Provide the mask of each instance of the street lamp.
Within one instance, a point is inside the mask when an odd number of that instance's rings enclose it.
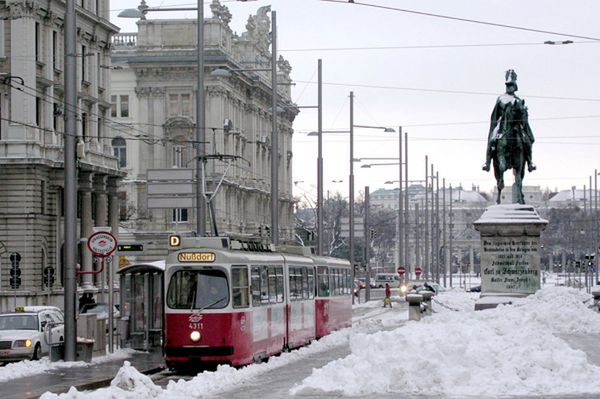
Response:
[[[365,164],[361,165],[361,168],[370,168],[374,166],[384,166],[399,165],[399,163],[373,163],[371,164]]]
[[[354,146],[353,139],[355,127],[362,128],[377,129],[384,130],[384,132],[395,132],[395,130],[391,128],[383,126],[355,125],[354,122],[354,94],[351,90],[350,95],[350,137],[349,139],[350,143],[349,165],[350,169],[349,174],[349,239],[350,261],[352,269],[352,280],[354,281],[355,276],[354,261],[354,168]],[[370,292],[370,285],[366,284],[367,292]],[[370,272],[368,264],[367,266],[367,271]],[[354,296],[351,297],[354,304]]]

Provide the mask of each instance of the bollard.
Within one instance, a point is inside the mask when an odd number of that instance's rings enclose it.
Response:
[[[423,298],[423,302],[425,309],[425,315],[431,315],[432,313],[432,298],[434,294],[433,292],[425,290],[425,291],[420,292]]]
[[[409,303],[409,320],[413,320],[418,321],[421,319],[421,304],[423,300],[423,296],[420,294],[407,294],[406,299]]]
[[[599,312],[600,310],[600,287],[598,286],[594,286],[591,292],[594,302],[593,307],[594,305]]]

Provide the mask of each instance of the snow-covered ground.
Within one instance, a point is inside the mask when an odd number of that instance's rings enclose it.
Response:
[[[305,348],[270,359],[267,363],[253,365],[240,369],[222,366],[214,372],[205,372],[188,381],[170,382],[166,388],[157,387],[148,377],[141,374],[126,362],[109,387],[92,392],[78,392],[75,388],[63,395],[45,393],[41,399],[61,398],[65,399],[128,398],[193,398],[206,397],[229,389],[285,364],[302,361],[308,355],[349,342],[352,353],[345,358],[335,360],[318,369],[290,390],[290,395],[372,395],[398,392],[405,396],[411,394],[442,397],[491,397],[600,393],[600,368],[589,363],[584,352],[573,349],[554,334],[567,333],[596,333],[600,331],[600,315],[588,308],[590,296],[579,290],[548,285],[535,295],[517,301],[512,305],[479,312],[472,311],[477,295],[454,289],[436,296],[435,314],[418,322],[406,320],[407,312],[399,307],[383,310],[380,302],[357,305],[354,327],[333,334]]]
[[[129,349],[120,349],[111,354],[93,358],[91,363],[79,362],[63,362],[65,361],[51,362],[48,357],[46,357],[36,361],[25,360],[18,362],[6,364],[4,367],[0,367],[0,382],[6,381],[18,378],[26,377],[54,370],[65,369],[75,367],[85,367],[91,364],[103,363],[110,360],[119,359],[126,359],[130,357],[133,350]]]

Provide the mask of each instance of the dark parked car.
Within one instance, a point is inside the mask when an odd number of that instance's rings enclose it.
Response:
[[[468,292],[481,292],[481,285],[477,285],[479,286],[474,286],[469,289]]]

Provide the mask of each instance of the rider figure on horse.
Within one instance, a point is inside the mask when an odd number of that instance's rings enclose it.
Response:
[[[503,118],[507,116],[507,110],[518,103],[519,103],[526,112],[524,101],[514,94],[518,90],[517,81],[517,75],[514,70],[510,69],[506,71],[505,80],[506,92],[498,97],[492,113],[491,118],[486,155],[486,159],[485,164],[481,167],[485,171],[489,171],[493,152],[496,148],[496,144],[498,140],[500,131],[499,127]],[[523,128],[523,141],[525,145],[525,156],[529,172],[536,170],[536,166],[532,161],[532,145],[535,140],[531,129],[528,122],[525,122]]]

